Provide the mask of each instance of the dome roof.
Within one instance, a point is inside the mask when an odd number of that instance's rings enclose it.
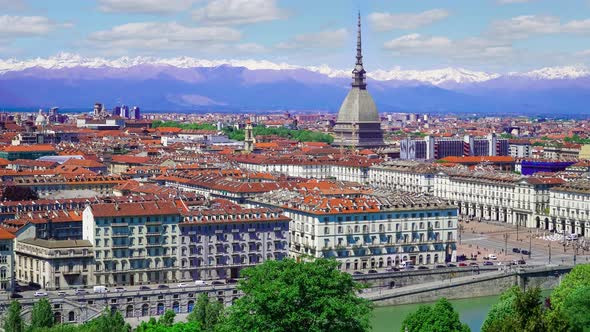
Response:
[[[39,112],[36,118],[35,123],[37,125],[45,125],[47,124],[47,120],[45,116],[43,115],[42,110],[39,110]]]

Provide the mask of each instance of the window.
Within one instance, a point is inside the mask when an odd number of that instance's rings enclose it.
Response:
[[[330,234],[329,227],[325,227],[324,230],[324,234]]]

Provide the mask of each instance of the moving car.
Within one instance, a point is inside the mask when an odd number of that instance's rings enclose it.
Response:
[[[115,290],[117,292],[123,292],[127,290],[123,287],[116,287]]]
[[[66,292],[64,291],[59,291],[58,290],[57,295],[62,297],[65,296],[66,296]]]
[[[489,253],[488,258],[492,260],[496,260],[497,258],[498,257],[494,254],[490,254]]]
[[[141,287],[140,285],[140,290],[151,290],[151,288],[149,286],[143,285]]]
[[[373,274],[378,273],[378,271],[373,269],[372,269],[368,271],[369,274]]]
[[[521,254],[525,255],[529,255],[531,253],[527,250],[521,250]]]
[[[162,285],[158,285],[158,289],[169,289],[169,286],[161,284]]]
[[[94,286],[93,289],[94,293],[107,293],[108,291],[108,289],[104,286]]]
[[[430,269],[426,266],[420,265],[422,266],[418,266],[417,269],[420,270],[426,270]]]
[[[463,262],[462,262],[457,265],[460,267],[466,267],[467,265],[467,263]]]
[[[36,291],[34,294],[35,297],[44,297],[48,296],[47,292],[41,291]]]
[[[512,252],[515,253],[519,253],[522,251],[518,248],[512,248]]]
[[[487,266],[493,266],[493,262],[489,261],[486,261],[482,263],[484,264],[482,265]]]
[[[178,288],[182,288],[187,287],[187,284],[183,283],[179,283],[177,286]]]
[[[84,295],[88,294],[88,291],[84,289],[76,289],[75,291],[75,295]]]
[[[205,286],[206,284],[206,282],[202,280],[195,280],[194,282],[195,286]]]

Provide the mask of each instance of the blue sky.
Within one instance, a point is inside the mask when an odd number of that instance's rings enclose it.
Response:
[[[187,56],[206,59],[253,59],[302,65],[326,65],[344,70],[352,67],[354,59],[356,12],[360,9],[363,21],[363,42],[366,67],[370,70],[396,68],[420,70],[453,67],[499,72],[522,71],[549,66],[590,65],[590,0],[385,0],[381,1],[365,0],[164,0],[0,0],[0,58],[26,59],[36,57],[49,57],[61,52],[110,58],[124,56],[153,56],[166,57]]]

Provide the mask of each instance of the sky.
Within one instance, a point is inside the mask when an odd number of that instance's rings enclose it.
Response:
[[[363,24],[363,51],[367,70],[398,68],[421,70],[453,67],[502,73],[556,66],[590,66],[590,0],[284,0],[0,0],[0,58],[29,59],[39,57],[46,58],[64,52],[90,57],[114,58],[123,56],[190,57],[214,60],[225,59],[254,59],[308,66],[326,65],[339,69],[353,68],[355,53],[356,15],[360,10]]]

